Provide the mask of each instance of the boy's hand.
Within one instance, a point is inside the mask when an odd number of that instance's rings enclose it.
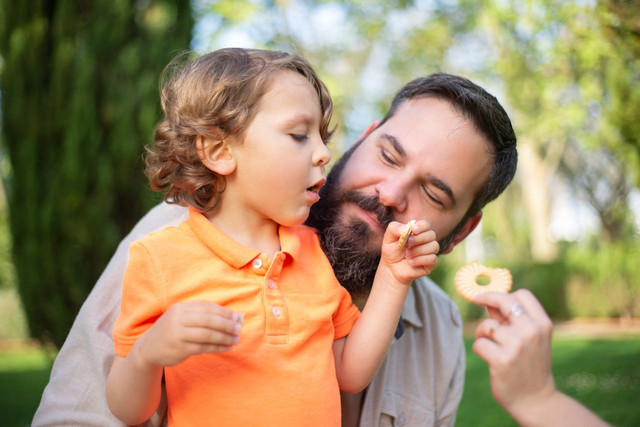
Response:
[[[437,255],[439,248],[435,233],[426,220],[417,220],[414,225],[410,235],[404,247],[398,244],[399,240],[407,225],[394,221],[390,223],[385,232],[383,240],[380,267],[386,268],[398,282],[409,285],[414,280],[431,272],[437,263]]]
[[[170,307],[137,341],[132,352],[135,350],[140,361],[145,364],[159,366],[174,366],[192,355],[206,353],[212,353],[229,351],[233,345],[238,343],[238,335],[240,331],[240,314],[213,303],[201,301],[188,301],[177,303]]]

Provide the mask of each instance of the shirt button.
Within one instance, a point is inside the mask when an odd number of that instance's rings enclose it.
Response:
[[[262,260],[258,258],[254,259],[252,264],[255,269],[258,269],[262,267]]]
[[[275,282],[271,279],[269,279],[268,282],[268,286],[270,289],[274,289],[275,287]]]
[[[280,315],[280,311],[278,307],[277,306],[273,306],[272,308],[272,312],[273,316],[278,317]]]

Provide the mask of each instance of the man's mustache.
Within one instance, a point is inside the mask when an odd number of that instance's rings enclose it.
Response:
[[[366,196],[355,190],[349,190],[342,195],[342,201],[345,201],[357,204],[362,209],[375,215],[377,219],[383,228],[386,228],[390,222],[394,220],[394,217],[391,208],[383,205],[377,195]]]

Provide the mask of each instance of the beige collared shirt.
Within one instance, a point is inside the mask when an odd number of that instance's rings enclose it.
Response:
[[[345,402],[343,425],[368,427],[385,426],[453,426],[463,387],[465,363],[461,321],[457,307],[440,288],[427,278],[421,278],[413,284],[403,310],[405,331],[400,339],[394,340],[388,355],[366,392],[364,401],[356,396],[356,402]],[[187,208],[162,203],[151,210],[122,242],[80,311],[68,336],[54,364],[50,378],[31,426],[123,426],[109,411],[105,396],[105,384],[114,356],[112,329],[120,307],[122,276],[128,260],[128,245],[153,231],[181,223],[187,218]],[[161,416],[157,414],[145,424],[152,427],[162,425]],[[362,413],[358,421],[359,408],[362,404]]]
[[[404,333],[399,339],[395,339],[383,364],[366,391],[358,395],[343,395],[343,427],[430,426],[453,426],[457,409],[462,396],[465,368],[465,350],[462,337],[462,324],[458,309],[451,299],[430,279],[423,277],[414,282],[403,309]]]

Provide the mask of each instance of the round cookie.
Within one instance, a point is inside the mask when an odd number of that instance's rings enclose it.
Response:
[[[414,226],[415,226],[416,220],[410,220],[407,224],[398,241],[398,249],[402,250],[405,246],[411,233]]]
[[[472,302],[475,295],[487,292],[508,292],[512,286],[512,277],[510,271],[505,268],[489,268],[475,261],[460,268],[456,274],[454,281],[456,289],[460,296],[466,300]],[[489,278],[489,283],[485,285],[478,284],[477,279],[482,276]]]

